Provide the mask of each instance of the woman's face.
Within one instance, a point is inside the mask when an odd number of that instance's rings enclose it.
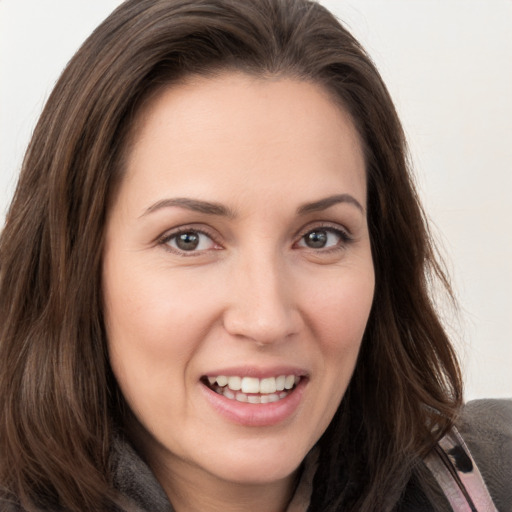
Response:
[[[289,477],[325,430],[342,399],[353,372],[372,301],[374,277],[366,215],[366,188],[364,160],[358,136],[350,119],[318,85],[286,78],[260,79],[232,72],[215,78],[195,78],[166,90],[151,101],[139,118],[134,141],[129,150],[125,174],[107,221],[103,276],[106,323],[111,364],[120,387],[134,415],[137,441],[156,472],[182,479],[206,477],[241,483],[269,483]]]

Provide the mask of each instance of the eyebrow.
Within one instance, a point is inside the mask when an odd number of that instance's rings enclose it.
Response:
[[[334,205],[341,203],[346,203],[351,204],[355,206],[364,214],[365,210],[359,201],[349,194],[338,194],[309,203],[303,204],[296,210],[299,215],[321,211],[329,208]]]
[[[142,217],[164,208],[175,207],[183,208],[200,213],[231,218],[236,218],[235,212],[223,205],[219,203],[187,198],[168,198],[159,201],[147,208],[141,216]],[[322,211],[340,203],[346,203],[354,205],[363,213],[365,212],[364,208],[354,197],[349,194],[339,194],[301,205],[297,210],[297,214],[302,215],[315,212]]]
[[[206,201],[187,198],[168,198],[157,202],[145,210],[141,217],[145,216],[158,210],[171,207],[178,207],[187,209],[193,211],[210,215],[223,216],[231,218],[236,217],[233,211],[221,204],[213,202]]]

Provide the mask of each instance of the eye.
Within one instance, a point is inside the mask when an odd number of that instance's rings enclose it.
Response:
[[[186,230],[171,234],[165,237],[161,242],[173,250],[179,252],[197,252],[216,248],[216,244],[212,238],[207,234],[197,230]]]
[[[303,235],[298,243],[298,247],[306,247],[312,249],[324,249],[335,248],[349,242],[350,240],[349,236],[341,230],[329,227],[320,227],[309,231]]]

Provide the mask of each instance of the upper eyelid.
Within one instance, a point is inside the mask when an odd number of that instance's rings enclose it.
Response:
[[[199,226],[192,224],[189,225],[185,224],[183,225],[169,229],[159,236],[157,237],[156,242],[160,244],[164,244],[173,238],[183,233],[190,232],[196,232],[208,236],[215,244],[223,245],[219,240],[221,237],[215,234],[213,229],[203,225]],[[354,238],[348,228],[336,222],[324,221],[317,221],[309,223],[297,231],[293,236],[293,243],[295,243],[308,233],[317,229],[325,229],[340,232],[350,239]]]
[[[157,241],[162,242],[173,238],[181,234],[189,232],[195,232],[206,235],[214,241],[214,242],[219,243],[215,234],[213,234],[211,228],[197,227],[193,225],[184,225],[169,229],[157,237]]]
[[[215,250],[215,248],[211,248],[199,250],[186,251],[176,247],[172,247],[169,242],[181,234],[189,232],[195,232],[206,236],[216,245],[220,245],[216,238],[204,229],[192,227],[182,226],[181,227],[168,230],[162,235],[156,239],[156,245],[162,248],[167,252],[182,257],[199,257],[203,255],[208,254],[211,250]]]
[[[317,229],[330,229],[334,231],[338,231],[344,233],[347,237],[352,238],[351,231],[346,227],[338,223],[334,222],[323,221],[317,221],[309,224],[297,231],[294,238],[299,239],[308,233]]]

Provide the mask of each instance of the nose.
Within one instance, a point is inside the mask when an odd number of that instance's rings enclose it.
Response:
[[[223,320],[224,328],[233,336],[250,340],[261,346],[282,342],[299,332],[301,321],[301,315],[293,299],[293,279],[286,275],[284,265],[279,263],[276,258],[254,255],[245,261],[240,261],[231,272],[227,288],[229,297],[228,306],[224,311]]]

